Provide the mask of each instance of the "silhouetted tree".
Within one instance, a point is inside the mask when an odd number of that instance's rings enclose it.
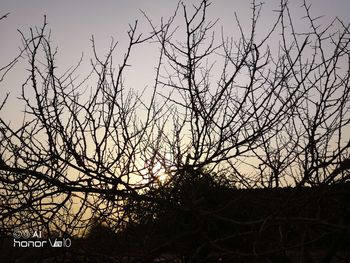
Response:
[[[234,201],[228,201],[236,188],[278,188],[284,186],[294,186],[297,191],[308,185],[320,189],[324,186],[347,182],[349,178],[350,139],[349,64],[349,26],[336,19],[328,25],[320,25],[318,18],[313,17],[307,2],[303,2],[305,27],[298,33],[286,1],[281,1],[275,22],[267,32],[260,32],[259,21],[262,5],[252,1],[251,28],[244,30],[236,14],[236,21],[239,37],[230,38],[216,32],[216,21],[208,21],[207,14],[211,2],[203,0],[191,9],[179,3],[172,17],[158,25],[145,15],[152,32],[146,36],[137,32],[137,22],[130,26],[128,33],[129,44],[117,65],[113,59],[116,45],[113,41],[104,59],[97,55],[94,38],[92,42],[94,57],[91,61],[92,73],[79,83],[76,77],[80,62],[62,74],[57,73],[56,56],[58,51],[53,47],[45,18],[43,27],[30,29],[29,34],[22,33],[23,48],[20,55],[28,61],[28,78],[22,86],[21,101],[24,105],[24,121],[16,126],[0,117],[0,227],[9,234],[16,227],[31,228],[42,227],[49,231],[59,231],[72,235],[85,232],[92,218],[97,218],[115,232],[142,226],[153,239],[162,232],[158,228],[168,220],[181,221],[178,231],[173,229],[165,235],[169,245],[195,236],[196,240],[186,254],[190,262],[249,256],[255,257],[272,255],[297,247],[305,248],[317,235],[312,234],[295,245],[284,240],[288,222],[298,229],[300,221],[327,226],[327,233],[343,229],[340,221],[330,223],[306,214],[290,220],[290,214],[279,214],[297,194],[292,191],[279,201],[282,206],[274,206],[254,215],[249,210],[237,214],[226,211],[243,208]],[[139,93],[125,84],[130,57],[135,47],[151,42],[159,44],[159,54],[153,87]],[[153,259],[162,252],[148,247],[152,243],[156,248],[165,238],[148,243],[146,252],[155,253]],[[280,240],[261,239],[261,234],[268,232],[269,226]],[[12,67],[15,60],[0,70],[5,72]],[[3,116],[6,98],[1,101],[0,110]],[[178,26],[175,22],[180,15],[184,22]],[[272,243],[276,248],[262,245],[264,241]],[[243,238],[241,243],[234,242],[234,238]],[[228,229],[227,233],[220,228],[220,224]],[[228,243],[238,245],[236,251]],[[204,253],[210,247],[213,254]]]

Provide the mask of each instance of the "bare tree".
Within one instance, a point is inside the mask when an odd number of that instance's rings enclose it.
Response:
[[[349,31],[347,26],[337,19],[324,26],[318,23],[318,19],[311,16],[309,7],[304,1],[305,21],[311,30],[298,33],[294,27],[292,16],[286,2],[282,1],[275,23],[265,36],[257,32],[262,5],[253,2],[251,30],[245,33],[237,17],[237,25],[241,34],[237,41],[221,35],[221,41],[215,39],[215,22],[207,22],[206,13],[210,2],[202,1],[199,7],[195,7],[191,15],[183,4],[184,24],[183,28],[178,28],[170,22],[165,25],[162,34],[156,34],[167,62],[160,70],[159,84],[169,91],[160,94],[164,99],[171,116],[164,120],[172,128],[164,131],[162,135],[167,153],[176,168],[190,167],[195,170],[206,167],[212,171],[226,171],[225,176],[238,186],[243,187],[324,184],[347,180],[346,164],[349,157],[349,138],[345,135],[349,125],[349,74],[348,70],[349,52]],[[271,40],[277,32],[280,37],[277,51],[270,48]],[[180,43],[176,34],[178,30],[184,41]],[[169,159],[164,156],[160,156],[158,162]],[[148,19],[155,32],[157,27]]]
[[[345,182],[349,180],[349,78],[349,26],[336,18],[328,25],[319,24],[319,18],[314,18],[305,0],[303,6],[307,31],[297,32],[287,2],[282,0],[274,26],[264,35],[257,31],[262,5],[253,1],[251,29],[245,32],[236,16],[240,37],[236,40],[215,34],[215,22],[206,20],[206,13],[210,3],[204,0],[191,12],[182,4],[161,33],[156,35],[167,62],[161,65],[159,83],[165,91],[159,94],[166,102],[167,111],[171,114],[163,120],[172,128],[161,130],[167,156],[158,151],[158,161],[168,169],[169,179],[164,187],[170,186],[170,191],[161,194],[180,206],[177,215],[171,214],[178,219],[174,224],[181,224],[181,218],[186,218],[186,211],[194,212],[191,231],[166,236],[175,242],[180,237],[193,238],[197,235],[191,232],[206,221],[203,215],[212,216],[223,224],[230,222],[232,226],[249,227],[249,231],[238,232],[227,227],[226,232],[215,238],[207,230],[200,231],[206,238],[202,239],[194,251],[204,251],[211,247],[222,255],[239,255],[233,242],[234,238],[245,237],[251,242],[252,249],[244,255],[265,255],[285,250],[291,245],[282,241],[275,243],[253,235],[264,232],[268,240],[267,228],[280,228],[280,238],[285,234],[283,224],[304,225],[304,231],[310,231],[310,237],[299,240],[298,247],[304,249],[307,243],[321,238],[308,223],[312,222],[317,226],[328,224],[315,216],[294,217],[289,214],[282,222],[269,219],[286,210],[285,204],[296,216],[299,204],[293,199],[299,194],[298,189],[307,186],[317,187]],[[245,209],[233,201],[223,204],[218,201],[216,208],[203,207],[203,203],[210,203],[211,199],[199,190],[198,179],[205,178],[209,173],[214,181],[241,188],[296,186],[295,190],[282,199],[281,205],[258,217],[249,217],[244,220],[233,220],[234,216],[219,214],[227,209]],[[339,222],[321,233],[328,236],[335,231],[341,231],[343,223]],[[182,28],[171,24],[182,9],[184,23]],[[274,245],[257,252],[260,243],[269,242]],[[315,203],[300,201],[307,212]],[[279,37],[277,50],[269,46],[276,43],[276,33]],[[224,240],[232,242],[229,249],[223,244]],[[278,202],[278,194],[268,202]],[[217,196],[217,192],[213,192],[208,185],[207,191]],[[154,31],[158,28],[148,19]],[[183,189],[182,182],[191,187]],[[324,193],[316,197],[323,200]],[[249,200],[242,205],[249,206]],[[179,41],[180,35],[184,41]]]
[[[74,74],[80,63],[60,76],[56,74],[55,58],[57,51],[51,47],[50,36],[46,33],[46,18],[43,27],[30,30],[29,36],[22,35],[24,49],[23,53],[26,57],[30,66],[30,73],[27,80],[22,86],[21,98],[25,105],[25,116],[21,128],[13,128],[1,118],[1,196],[2,206],[1,221],[5,226],[22,225],[24,220],[70,233],[93,214],[96,216],[117,218],[117,223],[123,225],[123,211],[119,209],[127,198],[138,198],[142,188],[151,183],[152,178],[146,183],[140,183],[146,174],[141,171],[145,169],[141,164],[143,160],[149,159],[147,149],[151,143],[150,137],[155,129],[158,113],[154,105],[155,89],[149,103],[143,102],[141,96],[124,86],[123,74],[133,47],[151,39],[153,35],[144,38],[136,33],[137,23],[130,27],[128,48],[121,63],[116,68],[111,61],[116,44],[112,43],[105,60],[100,60],[95,51],[94,38],[92,41],[95,58],[91,60],[92,72],[97,77],[96,86],[91,88],[90,94],[83,93],[85,82],[76,83]]]
[[[234,227],[220,237],[204,230],[200,232],[204,239],[199,239],[190,257],[211,258],[210,254],[200,254],[209,247],[216,249],[217,257],[241,254],[225,243],[240,236],[250,238],[255,245],[241,255],[268,255],[258,249],[262,241],[260,234],[265,232],[268,225],[283,232],[285,222],[299,224],[300,218],[289,219],[275,213],[294,198],[294,192],[284,198],[281,207],[268,210],[257,218],[249,217],[239,220],[223,211],[232,204],[209,207],[203,204],[202,200],[210,201],[205,193],[223,194],[222,203],[233,188],[278,188],[284,186],[295,186],[297,190],[305,186],[319,186],[347,182],[349,178],[350,140],[349,135],[349,61],[349,26],[337,19],[325,26],[312,16],[308,4],[304,2],[305,22],[309,31],[297,32],[286,0],[281,2],[275,22],[265,35],[259,32],[259,19],[263,5],[252,1],[251,30],[243,30],[237,15],[236,20],[240,35],[236,40],[216,33],[216,21],[207,21],[209,1],[203,0],[191,10],[180,2],[173,16],[157,25],[144,14],[153,32],[147,36],[137,33],[137,22],[128,30],[129,44],[122,59],[117,66],[113,60],[116,44],[112,42],[108,54],[102,59],[96,54],[95,41],[91,38],[95,57],[91,60],[92,72],[85,80],[78,82],[75,76],[81,62],[61,75],[56,74],[56,51],[52,46],[45,19],[43,27],[31,29],[28,36],[22,32],[23,47],[22,54],[28,61],[29,75],[22,87],[21,99],[25,105],[23,124],[16,128],[0,117],[0,220],[2,228],[10,231],[15,227],[45,227],[48,232],[56,230],[70,234],[83,233],[93,216],[108,224],[116,231],[137,223],[168,218],[164,211],[174,210],[173,218],[195,218],[194,225],[199,226],[205,215]],[[131,52],[136,45],[145,45],[150,41],[158,43],[160,49],[153,88],[147,91],[148,96],[128,88],[123,81]],[[194,233],[182,228],[182,234],[175,233],[169,243]],[[283,243],[282,237],[275,251],[285,251],[289,243]],[[86,91],[89,80],[96,78],[95,86]],[[179,27],[174,21],[182,14],[184,23]],[[277,49],[271,47],[271,40],[276,44],[276,35],[280,36]],[[247,232],[237,232],[237,226],[242,227]],[[316,222],[314,218],[305,218],[307,222]],[[338,221],[332,226],[342,229]],[[330,227],[330,223],[316,221]],[[166,176],[160,181],[160,173]],[[272,216],[277,220],[270,222]]]

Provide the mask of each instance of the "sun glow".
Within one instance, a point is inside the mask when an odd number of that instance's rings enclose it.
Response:
[[[161,162],[158,161],[154,163],[153,161],[146,161],[144,167],[141,171],[142,177],[143,177],[142,182],[142,184],[156,183],[161,184],[165,183],[169,177],[169,176],[164,166]]]

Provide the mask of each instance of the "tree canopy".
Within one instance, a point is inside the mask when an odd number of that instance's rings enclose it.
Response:
[[[237,189],[268,188],[273,193],[282,187],[292,187],[298,191],[307,187],[319,189],[336,185],[345,185],[349,181],[350,149],[349,26],[336,18],[328,25],[318,24],[318,17],[313,17],[305,0],[303,5],[305,26],[300,33],[295,26],[287,1],[281,1],[274,26],[264,33],[258,31],[259,19],[264,5],[252,1],[251,26],[247,31],[235,17],[239,35],[231,38],[217,31],[216,22],[207,19],[211,3],[204,0],[189,8],[180,1],[173,15],[157,24],[144,14],[151,33],[138,32],[138,21],[131,25],[128,33],[128,45],[120,61],[115,62],[116,43],[112,43],[107,55],[99,57],[92,39],[91,73],[82,82],[77,79],[80,62],[62,74],[57,73],[57,51],[53,45],[45,18],[43,25],[21,33],[23,45],[19,56],[1,68],[1,81],[19,59],[25,59],[28,64],[27,78],[21,88],[20,102],[24,105],[24,115],[22,124],[14,125],[3,117],[8,95],[0,98],[0,227],[9,237],[14,229],[43,229],[46,233],[59,232],[69,236],[84,236],[96,218],[117,234],[140,224],[146,231],[147,227],[161,235],[161,229],[171,226],[170,233],[181,240],[180,234],[198,230],[199,226],[207,232],[193,241],[192,256],[203,251],[206,246],[218,247],[219,254],[232,253],[254,254],[256,247],[243,248],[240,252],[226,246],[226,240],[233,240],[223,229],[228,229],[231,235],[244,235],[234,230],[238,223],[255,236],[267,232],[270,218],[284,234],[284,224],[290,215],[278,215],[278,207],[268,208],[256,218],[241,208],[250,202],[243,200],[226,215],[227,209],[234,200]],[[140,91],[129,87],[126,81],[130,58],[136,46],[146,46],[150,43],[157,43],[159,50],[153,85]],[[291,195],[274,196],[278,202],[300,202]],[[339,222],[327,221],[327,227],[334,223],[334,229],[339,230],[344,226]],[[303,213],[297,220],[317,220]],[[286,244],[293,247],[298,245],[280,242],[282,252]],[[176,24],[180,17],[183,23]],[[261,201],[256,206],[265,206]]]

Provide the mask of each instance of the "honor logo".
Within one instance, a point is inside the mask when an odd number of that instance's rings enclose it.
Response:
[[[38,240],[36,241],[27,241],[25,240],[21,241],[14,239],[14,247],[24,248],[29,247],[36,247],[41,248],[39,247],[44,247],[47,242],[48,241],[43,240],[43,241]]]
[[[53,240],[52,241],[49,237],[47,240],[42,240],[42,235],[41,231],[33,231],[35,232],[31,233],[28,231],[14,230],[13,234],[14,240],[14,247],[21,248],[40,248],[48,246],[55,248],[65,247],[69,247],[71,246],[71,242],[70,238],[63,238],[59,239],[57,238]]]

